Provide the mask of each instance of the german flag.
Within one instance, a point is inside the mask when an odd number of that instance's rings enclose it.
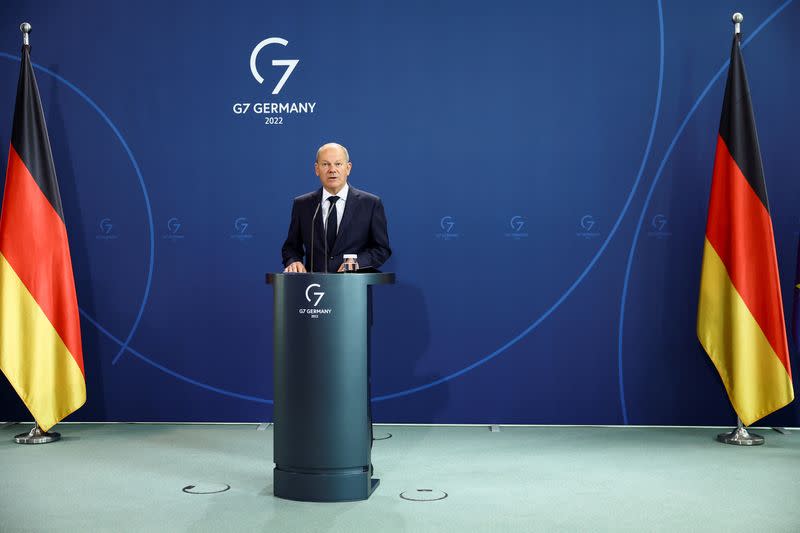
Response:
[[[733,407],[745,426],[792,402],[794,397],[773,230],[749,89],[737,33],[734,38],[719,130],[709,204],[701,278],[697,327],[698,338],[719,372]]]
[[[0,367],[41,428],[46,431],[85,403],[86,393],[78,308],[66,228],[42,106],[30,58],[30,47],[26,44],[23,49],[0,223]]]

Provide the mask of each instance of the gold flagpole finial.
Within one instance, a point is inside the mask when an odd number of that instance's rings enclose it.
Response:
[[[31,24],[27,22],[23,22],[20,26],[20,30],[22,31],[23,35],[23,44],[27,46],[28,44],[29,46],[29,35],[32,29],[32,28]]]

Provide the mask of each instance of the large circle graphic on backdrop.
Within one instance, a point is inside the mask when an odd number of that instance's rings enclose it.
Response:
[[[149,238],[149,256],[147,276],[143,296],[135,319],[124,341],[114,340],[120,345],[120,349],[113,360],[114,365],[127,350],[130,342],[139,326],[150,292],[154,267],[154,227],[151,207],[147,189],[138,164],[129,146],[116,126],[102,109],[77,86],[51,70],[32,62],[34,68],[49,75],[73,91],[94,109],[103,120],[112,130],[124,149],[135,171],[143,194],[148,222]],[[20,63],[20,58],[0,51],[0,56]],[[100,325],[82,309],[80,309],[81,314],[94,325]],[[100,329],[106,333],[104,329]]]
[[[624,204],[607,236],[592,258],[579,275],[544,313],[518,334],[497,349],[463,368],[431,382],[399,391],[374,397],[372,401],[382,401],[413,394],[452,380],[490,361],[510,348],[533,331],[553,313],[573,293],[595,266],[616,234],[629,208],[633,198],[641,182],[643,172],[650,155],[661,103],[664,61],[664,39],[663,16],[661,1],[657,0],[659,35],[659,76],[654,109],[647,143],[633,185],[628,193]],[[155,249],[154,227],[150,203],[143,177],[133,154],[119,130],[95,102],[76,86],[61,76],[42,66],[34,64],[36,69],[49,75],[75,92],[95,111],[112,130],[124,149],[136,173],[144,198],[149,226],[150,250],[147,279],[144,294],[135,320],[125,339],[119,339],[107,330],[94,318],[81,309],[82,316],[108,338],[121,347],[113,360],[115,364],[126,351],[151,366],[175,378],[195,386],[223,395],[254,402],[272,404],[272,400],[223,389],[201,382],[174,371],[139,352],[130,346],[130,342],[140,323],[150,292],[153,274]],[[0,56],[16,61],[20,61],[16,56],[0,52]]]
[[[519,333],[495,350],[463,368],[431,382],[404,390],[374,397],[372,401],[382,401],[410,395],[450,381],[492,360],[516,344],[528,335],[556,311],[585,279],[595,266],[616,234],[630,206],[634,196],[641,182],[645,167],[650,155],[655,134],[661,103],[664,73],[664,29],[663,12],[661,0],[657,0],[657,5],[659,36],[659,71],[654,107],[647,141],[633,185],[628,193],[624,204],[607,236],[592,258],[578,276],[545,312]]]
[[[558,309],[582,282],[595,266],[606,250],[617,231],[630,206],[632,199],[640,184],[645,166],[650,154],[660,105],[663,81],[663,17],[661,1],[657,0],[659,32],[659,77],[654,109],[648,139],[636,177],[623,206],[607,236],[591,259],[578,276],[545,312],[518,334],[495,350],[463,368],[431,382],[399,391],[374,397],[373,401],[381,401],[411,395],[454,379],[488,362],[512,347],[529,334]],[[93,100],[75,85],[56,73],[40,65],[34,64],[34,68],[49,75],[72,90],[94,109],[113,132],[123,147],[136,173],[144,197],[149,227],[150,251],[147,280],[144,293],[135,321],[124,340],[116,337],[99,323],[96,319],[81,309],[82,316],[108,338],[117,344],[120,348],[113,360],[114,365],[126,351],[151,366],[177,379],[198,387],[227,396],[255,402],[271,404],[272,400],[227,390],[204,383],[174,371],[139,352],[129,345],[139,325],[150,293],[153,275],[155,250],[154,227],[150,203],[143,177],[132,151],[118,129]],[[7,53],[0,53],[0,56],[19,62],[19,58]]]
[[[620,406],[625,426],[629,423],[625,394],[623,363],[623,347],[625,312],[630,278],[633,266],[633,262],[644,218],[664,169],[687,125],[709,92],[711,88],[722,76],[728,68],[729,60],[726,60],[716,72],[697,98],[679,126],[670,143],[659,165],[642,206],[630,247],[623,282],[623,289],[621,294],[618,333],[618,374]],[[787,0],[772,13],[742,42],[741,47],[745,48],[771,21],[785,9],[794,0]]]
[[[131,347],[130,343],[138,328],[151,290],[154,269],[155,243],[153,218],[149,196],[141,171],[132,151],[117,127],[108,116],[93,100],[74,84],[51,70],[32,62],[34,68],[51,76],[56,80],[69,88],[91,107],[103,120],[113,132],[121,144],[134,169],[143,194],[148,223],[149,245],[149,255],[147,277],[141,303],[137,312],[136,318],[124,340],[118,338],[109,331],[83,309],[79,309],[82,316],[108,338],[120,347],[112,362],[114,365],[126,351],[146,363],[177,379],[201,388],[224,395],[246,400],[269,404],[274,403],[270,400],[221,389],[198,381],[176,372],[160,364]],[[0,52],[0,56],[20,63],[20,58],[4,52]]]

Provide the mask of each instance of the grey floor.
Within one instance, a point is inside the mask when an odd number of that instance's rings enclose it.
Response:
[[[718,430],[703,428],[502,427],[498,434],[485,427],[414,427],[376,426],[375,438],[391,433],[393,438],[374,442],[373,460],[381,485],[368,501],[352,503],[303,503],[275,499],[272,490],[272,428],[259,431],[254,425],[61,424],[58,429],[64,437],[60,443],[22,447],[11,438],[28,427],[19,425],[0,428],[0,531],[229,531],[242,530],[280,532],[335,531],[349,532],[596,531],[800,531],[800,431],[783,435],[762,429],[768,444],[753,449],[714,443]],[[417,488],[446,491],[447,499],[427,502],[406,501],[398,496],[404,491],[419,495]],[[181,489],[192,484],[199,490],[212,490],[230,484],[226,492],[204,495],[185,494]]]

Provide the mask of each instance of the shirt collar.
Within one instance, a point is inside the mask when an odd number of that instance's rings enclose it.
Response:
[[[344,187],[336,195],[341,200],[346,202],[349,190],[349,183],[345,183]],[[330,193],[324,188],[322,190],[322,203],[325,204],[330,196],[335,196]]]

